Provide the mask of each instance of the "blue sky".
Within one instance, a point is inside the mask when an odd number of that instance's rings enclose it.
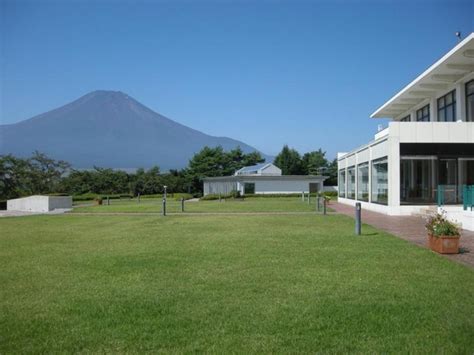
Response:
[[[464,36],[474,31],[474,1],[156,1],[44,1],[0,0],[1,72],[0,123],[13,123],[60,106],[96,89],[121,90],[159,113],[181,123],[213,135],[227,136],[244,141],[269,154],[276,154],[285,143],[303,152],[323,148],[331,158],[339,151],[349,150],[372,138],[378,124],[387,122],[368,118],[374,110],[456,44],[455,31],[462,31]]]

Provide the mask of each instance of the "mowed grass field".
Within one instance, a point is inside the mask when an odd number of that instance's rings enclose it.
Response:
[[[336,352],[389,353],[474,353],[474,270],[366,226],[361,237],[353,236],[353,220],[337,215],[264,215],[123,216],[70,215],[0,218],[0,353],[103,352],[145,352],[282,353]]]
[[[185,201],[185,212],[190,213],[241,213],[266,212],[312,212],[316,211],[316,198],[312,197],[309,203],[302,201],[301,197],[279,197],[273,198],[265,197],[254,197],[241,200],[227,199],[220,202],[218,200],[204,201]],[[102,212],[119,213],[123,212],[130,213],[161,213],[162,209],[162,199],[147,199],[143,198],[139,203],[136,199],[128,200],[110,200],[110,205],[106,205],[105,199],[103,205],[95,205],[90,201],[88,206],[74,208],[73,212],[78,212],[97,213]],[[181,213],[181,202],[169,197],[167,200],[167,212],[172,213]],[[330,210],[330,203],[327,208]]]

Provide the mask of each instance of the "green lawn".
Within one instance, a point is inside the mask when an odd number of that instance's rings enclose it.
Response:
[[[241,200],[236,200],[230,199],[220,202],[218,200],[208,201],[185,202],[185,212],[199,213],[200,212],[263,212],[311,212],[316,210],[316,199],[312,198],[310,202],[302,202],[301,197],[293,197],[265,198],[254,197]],[[136,212],[141,212],[145,213],[154,212],[161,213],[162,209],[162,199],[142,199],[139,204],[136,199],[133,200],[110,200],[110,205],[105,204],[100,206],[94,205],[83,207],[76,207],[73,212],[125,212],[129,213]],[[177,213],[181,212],[181,202],[171,198],[167,200],[167,212],[173,213]]]
[[[353,236],[353,220],[337,215],[251,216],[99,216],[63,215],[0,219],[0,353],[103,352],[153,352],[180,353],[184,352],[243,353],[301,352],[426,353],[474,353],[474,274],[473,270],[364,225],[364,236]]]

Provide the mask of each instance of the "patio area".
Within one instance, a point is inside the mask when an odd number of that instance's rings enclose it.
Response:
[[[427,249],[427,234],[424,226],[426,222],[422,216],[391,216],[366,210],[362,210],[362,222],[388,232],[396,236],[420,246]],[[474,268],[474,232],[463,230],[460,245],[461,253],[453,255],[442,255],[448,258],[467,265]],[[336,202],[332,202],[331,207],[338,213],[344,214],[354,218],[355,212],[354,207]]]

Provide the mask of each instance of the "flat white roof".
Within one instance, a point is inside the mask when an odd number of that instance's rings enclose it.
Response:
[[[434,96],[440,90],[447,89],[449,85],[455,83],[464,77],[465,75],[474,71],[474,33],[471,33],[444,56],[432,65],[425,71],[375,111],[370,117],[373,118],[395,118],[427,98]]]

